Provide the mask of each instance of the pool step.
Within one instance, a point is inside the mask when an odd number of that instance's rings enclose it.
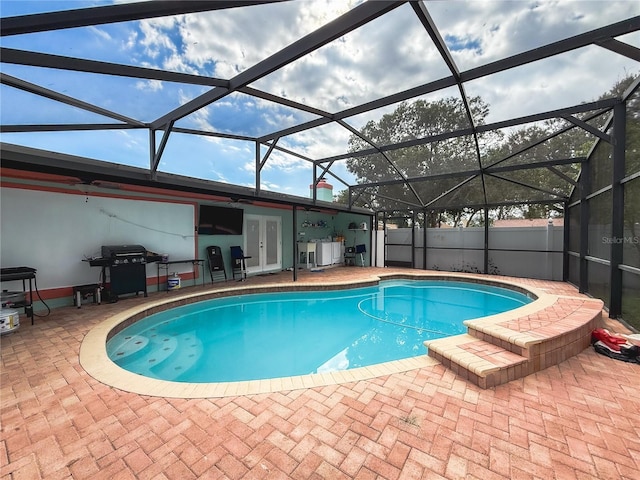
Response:
[[[525,375],[528,359],[506,349],[467,334],[423,342],[429,351],[429,356],[437,360],[458,375],[483,388],[489,388],[521,377]]]
[[[148,375],[148,371],[154,366],[160,364],[173,355],[178,346],[177,340],[168,336],[160,338],[150,338],[146,347],[135,354],[123,357],[123,362],[119,363],[123,368],[141,375]]]
[[[534,303],[521,310],[521,316],[515,317],[509,312],[466,322],[468,334],[423,342],[429,351],[429,356],[439,361],[457,374],[483,388],[490,388],[531,374],[560,363],[581,352],[590,345],[591,332],[601,324],[603,301],[584,297],[556,296],[549,295],[540,309]]]
[[[182,375],[190,371],[202,357],[203,351],[203,346],[202,341],[192,332],[181,334],[175,337],[176,343],[176,347],[170,356],[154,365],[149,365],[149,369],[153,372],[153,376],[160,378],[174,381],[178,381]]]
[[[149,348],[150,341],[146,336],[138,335],[133,335],[115,347],[108,348],[110,350],[109,354],[114,360],[123,361],[121,360],[131,361],[136,358],[144,355]]]

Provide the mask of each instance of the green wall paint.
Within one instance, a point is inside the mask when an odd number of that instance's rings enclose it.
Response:
[[[370,252],[370,237],[371,221],[370,216],[344,213],[329,214],[298,209],[297,214],[297,225],[295,230],[296,240],[307,241],[344,236],[346,246],[364,243]],[[293,209],[283,209],[260,207],[247,204],[240,207],[244,210],[244,214],[276,216],[280,216],[282,220],[282,269],[292,268],[294,260],[293,230]],[[240,235],[198,235],[198,250],[200,258],[206,258],[206,248],[211,245],[216,245],[220,247],[224,257],[227,276],[231,278],[231,265],[230,246],[244,245],[244,237]],[[362,221],[367,223],[367,231],[351,231],[348,227],[351,222],[361,225]],[[208,263],[204,271],[209,281]],[[219,204],[224,207],[229,204]]]

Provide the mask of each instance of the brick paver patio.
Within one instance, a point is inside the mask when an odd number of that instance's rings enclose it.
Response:
[[[191,400],[151,397],[124,392],[100,383],[85,372],[78,361],[80,343],[87,332],[101,320],[146,299],[131,298],[112,304],[60,308],[31,325],[23,318],[19,331],[2,337],[0,466],[2,479],[188,479],[192,478],[321,479],[552,479],[636,479],[640,471],[640,366],[609,359],[588,349],[565,362],[519,380],[485,390],[467,382],[440,365],[353,383],[259,395]],[[370,275],[373,269],[343,268],[316,274],[303,273],[305,280],[321,282],[340,275]],[[570,285],[552,282],[530,281],[534,286],[560,292],[575,292]],[[281,275],[251,278],[250,282],[277,282]],[[620,328],[615,321],[608,326]]]

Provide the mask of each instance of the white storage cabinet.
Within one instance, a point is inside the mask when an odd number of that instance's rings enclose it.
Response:
[[[317,253],[317,266],[327,266],[343,263],[343,247],[341,242],[318,242],[316,247]]]

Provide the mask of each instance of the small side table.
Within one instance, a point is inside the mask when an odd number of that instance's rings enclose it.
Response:
[[[74,304],[77,308],[81,308],[82,304],[82,299],[88,297],[92,295],[93,303],[101,304],[101,297],[100,286],[97,284],[85,284],[87,285],[73,286],[73,292]]]

